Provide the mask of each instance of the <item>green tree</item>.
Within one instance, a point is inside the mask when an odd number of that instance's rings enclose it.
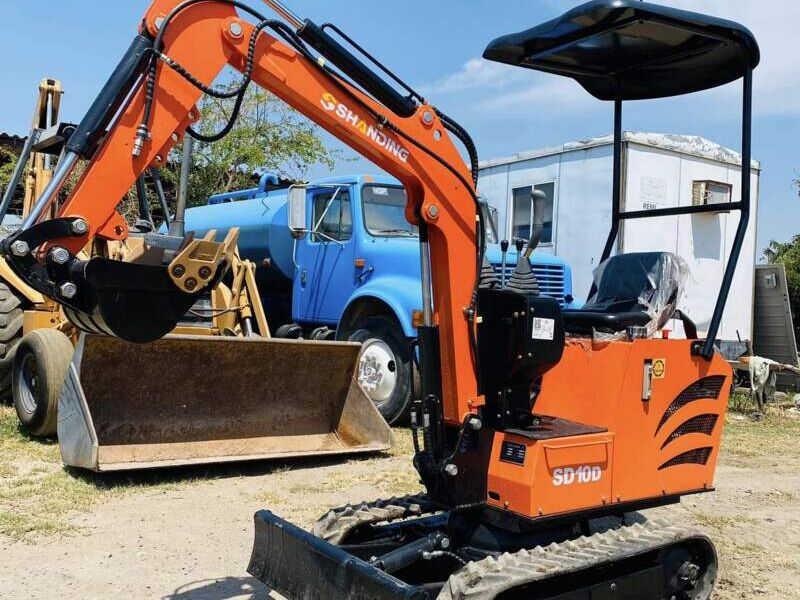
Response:
[[[236,123],[228,135],[215,143],[195,143],[192,167],[189,184],[189,206],[204,205],[210,195],[254,186],[254,180],[263,172],[272,172],[289,179],[302,179],[312,166],[320,164],[328,168],[333,168],[337,160],[346,159],[341,151],[326,147],[317,126],[289,107],[274,95],[251,85],[247,92]],[[202,135],[211,136],[225,127],[231,115],[234,100],[222,100],[206,96],[200,105],[201,119],[194,127]],[[179,144],[169,156],[169,168],[165,170],[164,177],[172,189],[170,195],[173,201],[179,177],[182,154]]]
[[[18,155],[10,149],[4,147],[0,147],[0,194],[4,193],[13,173],[18,159]]]
[[[317,165],[333,168],[337,160],[350,160],[342,151],[326,147],[319,128],[273,95],[253,85],[248,89],[236,123],[226,137],[214,143],[195,143],[192,167],[189,184],[189,206],[204,205],[211,194],[252,187],[262,173],[271,172],[288,179],[303,179],[312,166]],[[205,97],[200,104],[200,121],[193,126],[203,135],[209,136],[226,127],[235,101]],[[161,170],[169,205],[174,209],[182,157],[182,149],[179,143],[170,154],[166,168]],[[0,193],[4,190],[16,164],[17,156],[10,150],[0,147]],[[118,209],[131,224],[138,215],[135,187],[122,200]],[[83,173],[83,162],[75,170],[62,191],[62,197],[67,195]],[[151,184],[149,198],[155,216],[162,214]]]
[[[791,309],[795,319],[800,318],[800,234],[795,236],[788,242],[779,242],[773,239],[764,251],[764,258],[770,263],[780,263],[784,265],[787,279],[787,284],[790,300]]]

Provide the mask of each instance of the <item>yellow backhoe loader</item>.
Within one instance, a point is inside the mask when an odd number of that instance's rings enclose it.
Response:
[[[106,335],[108,325],[50,299],[23,281],[3,260],[0,264],[0,308],[7,320],[0,320],[0,335],[9,341],[2,367],[22,424],[33,436],[57,435],[65,465],[103,471],[270,458],[358,453],[389,449],[392,432],[354,378],[359,344],[272,340],[256,285],[254,264],[239,258],[237,247],[238,230],[232,230],[220,244],[212,231],[202,240],[186,234],[182,227],[192,143],[185,139],[183,168],[175,215],[170,214],[157,169],[149,169],[169,233],[156,233],[143,176],[136,183],[140,217],[127,239],[96,242],[86,246],[77,256],[149,264],[167,254],[176,260],[169,276],[189,292],[209,279],[205,292],[193,294],[193,303],[167,337],[149,345]],[[74,127],[56,122],[62,85],[52,80],[42,81],[33,127],[0,208],[0,215],[6,215],[15,189],[30,162],[23,217],[27,217],[53,176],[43,152],[60,154]],[[61,259],[58,249],[50,249],[48,259],[57,265]],[[48,219],[57,213],[56,201],[48,208]],[[153,306],[153,317],[158,319],[159,306]]]
[[[71,354],[71,346],[66,336],[73,335],[74,330],[63,315],[60,305],[24,282],[9,266],[5,259],[0,256],[0,399],[8,401],[12,399],[14,359],[20,349],[20,356],[39,352],[39,348],[54,347]],[[7,214],[19,185],[24,181],[24,195],[19,211],[24,219],[35,199],[47,186],[52,178],[52,157],[46,150],[47,142],[39,151],[39,141],[45,137],[51,141],[59,135],[58,117],[63,89],[60,81],[44,77],[40,83],[30,132],[20,157],[30,156],[29,160],[20,159],[2,198],[3,215]],[[22,425],[34,436],[54,435],[56,428],[56,404],[58,389],[57,383],[48,391],[45,387],[42,391],[44,396],[49,396],[49,401],[40,404],[23,395],[14,395],[14,403]],[[3,221],[3,228],[7,231],[15,227],[16,218],[11,216]],[[35,331],[39,333],[25,337],[25,343],[21,344],[24,335]],[[71,126],[62,126],[62,130]]]

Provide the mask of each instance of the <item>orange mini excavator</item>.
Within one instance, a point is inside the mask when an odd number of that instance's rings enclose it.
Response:
[[[192,134],[201,94],[223,94],[210,86],[227,65],[245,75],[238,94],[255,81],[396,177],[408,191],[407,219],[420,227],[423,307],[418,346],[422,393],[412,417],[418,471],[427,494],[332,509],[309,534],[266,510],[255,514],[255,543],[249,572],[292,600],[460,599],[709,599],[715,580],[718,559],[708,537],[676,525],[645,522],[628,514],[712,490],[732,371],[713,347],[749,218],[751,83],[760,52],[750,31],[736,23],[632,0],[594,0],[540,26],[494,40],[484,52],[487,59],[573,78],[597,99],[613,101],[616,109],[612,228],[589,301],[583,310],[563,310],[555,300],[540,296],[528,261],[542,224],[541,199],[533,197],[536,226],[527,249],[504,287],[483,258],[484,226],[476,194],[477,155],[467,132],[392,74],[336,26],[300,19],[276,0],[265,0],[281,18],[267,18],[239,0],[156,0],[144,16],[139,35],[72,138],[52,184],[35,206],[22,231],[3,242],[4,255],[27,282],[65,303],[80,326],[143,342],[163,335],[192,304],[197,287],[176,276],[176,264],[77,260],[74,255],[91,240],[125,239],[127,228],[114,206],[142,172],[161,161],[184,133]],[[666,252],[612,256],[620,223],[627,219],[707,212],[719,208],[705,205],[624,211],[621,192],[622,101],[665,97],[707,89],[744,78],[742,199],[724,207],[741,215],[713,316],[700,340],[692,320],[676,310],[683,274],[680,259]],[[55,219],[40,221],[39,216],[80,156],[90,161],[82,179]],[[660,339],[658,329],[675,317],[683,321],[687,339]],[[204,285],[213,285],[219,265],[211,246],[199,254],[205,256]],[[463,142],[473,165],[466,165],[453,141]],[[55,260],[54,247],[69,251],[68,261]]]

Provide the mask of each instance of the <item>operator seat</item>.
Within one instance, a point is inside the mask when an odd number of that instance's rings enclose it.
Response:
[[[596,273],[595,292],[581,309],[564,309],[563,314],[566,332],[576,335],[593,335],[594,331],[611,334],[626,331],[628,327],[652,325],[652,331],[658,330],[676,315],[676,306],[681,293],[685,276],[684,262],[672,252],[646,252],[616,255],[601,264]]]

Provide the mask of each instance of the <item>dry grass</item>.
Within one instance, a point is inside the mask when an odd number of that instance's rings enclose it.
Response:
[[[0,409],[0,534],[18,539],[37,534],[50,535],[70,532],[74,529],[64,517],[72,510],[87,510],[101,492],[84,480],[72,477],[61,468],[57,444],[52,441],[39,442],[31,439],[20,430],[14,410],[3,405]]]
[[[13,409],[0,405],[0,535],[16,539],[29,539],[38,536],[71,534],[77,531],[72,516],[87,511],[98,503],[129,494],[152,490],[166,491],[214,479],[267,474],[271,476],[270,490],[259,493],[257,499],[280,513],[293,515],[297,521],[309,522],[319,516],[321,507],[336,505],[343,491],[356,490],[367,499],[415,493],[422,489],[411,463],[413,448],[410,431],[406,429],[395,429],[395,445],[389,452],[375,456],[355,458],[343,463],[336,460],[295,462],[179,469],[101,476],[62,468],[56,442],[32,440],[19,429]],[[751,422],[740,398],[732,402],[739,411],[732,411],[727,419],[722,452],[722,463],[745,468],[756,462],[776,459],[800,466],[800,456],[785,452],[787,448],[795,448],[800,437],[800,420],[780,408],[772,408],[763,421]],[[692,516],[697,525],[720,531],[728,530],[733,522],[743,523],[743,517],[714,515],[698,512]],[[788,491],[758,498],[765,504],[782,504],[793,500],[794,496]],[[310,478],[297,475],[307,467],[321,471],[323,475]],[[747,555],[747,547],[736,551]]]
[[[78,530],[69,518],[78,513],[87,511],[98,502],[150,489],[172,489],[210,476],[196,473],[176,472],[161,474],[150,472],[128,475],[103,476],[67,469],[62,465],[57,443],[53,440],[38,440],[30,437],[20,428],[14,408],[0,405],[0,534],[16,540],[73,533]]]
[[[794,463],[800,463],[800,457],[790,453],[785,457],[787,448],[795,448],[800,437],[800,419],[782,407],[768,406],[763,420],[753,421],[750,416],[756,411],[740,398],[741,394],[736,394],[732,398],[722,443],[722,452],[728,464],[739,466],[749,466],[753,459],[784,457]]]
[[[411,465],[413,450],[410,431],[401,429],[395,431],[395,445],[390,451],[376,456],[355,458],[343,464],[333,459],[296,461],[292,463],[261,463],[182,468],[114,474],[95,474],[63,467],[56,441],[35,440],[20,429],[13,407],[0,406],[0,535],[19,540],[30,540],[40,536],[61,536],[78,532],[73,516],[89,510],[98,503],[131,494],[155,490],[163,491],[172,490],[211,480],[269,474],[275,478],[277,493],[265,493],[260,497],[271,506],[289,506],[290,496],[301,497],[312,495],[331,495],[340,490],[361,486],[375,490],[375,497],[398,495],[420,490],[418,479]],[[325,467],[331,477],[317,482],[295,481],[287,486],[281,483],[291,471],[307,467]],[[309,507],[310,515],[318,516],[319,508]]]
[[[270,490],[256,495],[256,499],[271,510],[297,524],[308,527],[333,506],[344,504],[344,497],[356,492],[356,496],[363,501],[400,496],[419,492],[423,489],[412,463],[413,447],[410,430],[404,429],[394,429],[395,445],[390,451],[371,457],[361,457],[324,468],[324,472],[311,478],[299,476],[295,470],[278,474]]]

